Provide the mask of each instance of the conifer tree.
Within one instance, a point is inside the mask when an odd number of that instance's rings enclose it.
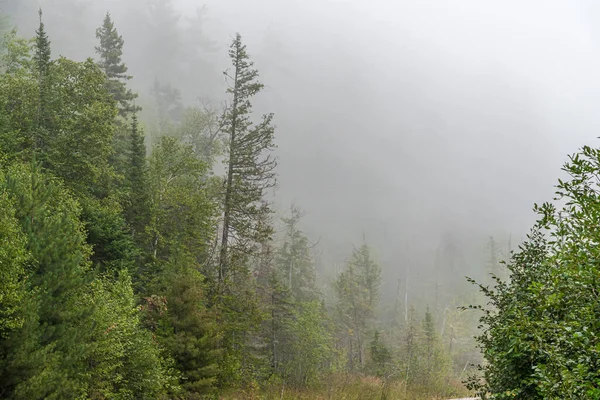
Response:
[[[315,291],[315,270],[313,261],[311,257],[308,239],[298,227],[302,214],[301,210],[297,206],[291,205],[290,217],[281,219],[285,225],[286,234],[284,243],[279,252],[278,264],[286,276],[285,280],[289,289],[293,294],[296,301],[306,301],[314,299]]]
[[[128,69],[122,59],[124,41],[122,37],[115,28],[110,13],[107,13],[101,27],[96,30],[96,38],[101,42],[95,49],[100,58],[98,64],[102,71],[106,74],[107,80],[107,89],[117,102],[120,116],[125,117],[129,114],[140,110],[141,108],[132,104],[138,95],[127,88],[126,82],[133,77],[127,74]]]
[[[202,275],[197,270],[197,266],[190,262],[184,260],[178,255],[174,260],[179,266],[171,264],[163,276],[162,282],[165,286],[163,293],[168,304],[168,308],[164,314],[163,323],[167,329],[161,340],[170,355],[175,360],[177,368],[183,373],[181,385],[184,391],[184,399],[200,399],[211,392],[216,381],[220,352],[216,345],[218,330],[214,317],[207,308]]]
[[[383,377],[386,373],[388,368],[388,364],[392,359],[392,355],[390,351],[382,339],[381,334],[379,330],[375,330],[373,334],[373,338],[369,346],[371,362],[372,366],[371,368],[372,372],[377,376]]]
[[[257,81],[258,72],[254,67],[240,36],[238,33],[230,47],[229,54],[234,70],[231,74],[225,73],[231,82],[227,92],[232,96],[232,101],[224,116],[224,131],[227,136],[226,178],[224,188],[223,222],[219,266],[219,277],[221,283],[225,282],[233,268],[241,267],[249,255],[256,253],[258,243],[264,242],[272,233],[272,227],[263,223],[265,215],[272,213],[269,204],[263,200],[266,190],[274,186],[276,161],[270,153],[274,148],[274,129],[272,125],[273,114],[264,115],[260,123],[255,125],[251,120],[252,107],[251,99],[262,90],[263,85]]]
[[[145,225],[148,223],[149,213],[148,167],[146,161],[146,149],[143,132],[140,130],[136,113],[134,114],[132,120],[130,131],[129,165],[127,171],[127,183],[129,187],[129,200],[125,211],[127,220],[131,227],[134,235],[143,233]]]
[[[89,317],[91,308],[78,300],[87,281],[87,259],[90,249],[85,245],[82,225],[77,219],[78,208],[75,201],[63,190],[39,172],[39,167],[35,166],[33,170],[21,167],[12,169],[4,184],[7,190],[18,199],[18,217],[28,242],[27,247],[34,261],[30,267],[29,283],[33,294],[28,300],[28,309],[22,330],[11,339],[10,352],[6,360],[7,370],[3,375],[4,390],[15,393],[16,398],[75,398],[84,389],[75,372],[80,368],[79,357],[87,352],[87,344],[82,340],[91,324]]]
[[[38,12],[39,16],[39,26],[36,30],[35,47],[35,52],[33,58],[41,80],[48,72],[48,69],[50,64],[51,56],[51,42],[45,30],[45,26],[42,19],[42,12],[41,7]]]
[[[85,232],[79,216],[80,210],[78,203],[56,178],[48,175],[35,164],[31,167],[13,165],[0,183],[0,193],[10,195],[15,201],[16,211],[14,216],[21,228],[28,253],[26,268],[27,276],[22,282],[27,291],[18,310],[19,324],[0,339],[0,391],[3,397],[14,399],[49,398],[61,399],[98,398],[157,398],[168,378],[158,350],[147,331],[142,331],[129,277],[124,273],[114,282],[110,279],[92,280],[89,258],[92,248],[85,243]],[[17,258],[12,262],[19,262],[19,253],[12,252]],[[20,237],[16,234],[13,239],[17,244]],[[1,299],[3,308],[9,303]]]
[[[45,31],[45,27],[42,18],[42,11],[40,7],[38,12],[39,18],[39,25],[36,34],[33,58],[38,80],[39,90],[37,117],[37,126],[34,143],[35,148],[44,151],[47,145],[49,125],[49,115],[48,106],[49,98],[48,87],[49,85],[48,78],[51,59],[51,43]]]
[[[368,334],[368,330],[372,327],[376,311],[379,295],[379,288],[381,283],[380,268],[371,257],[370,250],[367,244],[363,244],[360,248],[354,250],[346,269],[339,274],[334,284],[334,288],[337,298],[337,310],[345,342],[348,350],[349,370],[364,366],[365,339]],[[358,360],[358,366],[354,361]]]

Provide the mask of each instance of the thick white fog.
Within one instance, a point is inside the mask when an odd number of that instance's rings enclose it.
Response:
[[[168,9],[169,1],[87,1],[48,0],[39,2],[47,14],[46,25],[57,52],[80,58],[93,56],[94,32],[108,9],[125,40],[125,59],[134,77],[133,86],[145,97],[154,78],[174,84],[190,104],[200,97],[219,99],[225,88],[220,71],[227,67],[227,46],[235,31],[242,34],[267,86],[255,107],[258,112],[275,112],[280,175],[276,198],[278,209],[285,210],[293,200],[306,211],[305,228],[321,244],[329,259],[342,259],[349,254],[351,243],[360,242],[363,232],[376,249],[389,279],[404,276],[408,247],[418,261],[415,270],[427,271],[442,237],[449,233],[470,248],[484,248],[488,235],[512,236],[514,242],[525,235],[535,218],[531,210],[533,203],[552,199],[553,186],[568,155],[584,144],[596,145],[600,122],[600,6],[593,0],[482,1],[478,0],[175,0],[171,3],[181,29],[173,33],[147,14],[147,2]],[[31,36],[37,20],[35,1],[4,0],[17,14],[21,34]],[[191,49],[200,48],[201,69],[189,59]],[[200,20],[194,19],[200,6],[206,7]],[[146,33],[148,23],[155,27],[153,36]],[[78,10],[65,5],[78,2]],[[167,19],[169,13],[157,13]]]

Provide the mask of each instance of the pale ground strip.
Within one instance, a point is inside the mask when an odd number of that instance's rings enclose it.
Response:
[[[475,398],[471,397],[473,398],[464,398],[452,399],[448,399],[451,400],[479,400],[479,398]]]

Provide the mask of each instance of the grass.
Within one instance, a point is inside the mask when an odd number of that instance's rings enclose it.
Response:
[[[459,381],[451,381],[439,391],[430,387],[414,388],[407,388],[403,381],[384,382],[381,378],[370,376],[354,376],[341,374],[330,376],[324,383],[317,387],[301,389],[291,388],[284,385],[271,386],[263,389],[253,388],[228,394],[222,397],[221,400],[438,400],[456,397],[466,397],[470,394]]]

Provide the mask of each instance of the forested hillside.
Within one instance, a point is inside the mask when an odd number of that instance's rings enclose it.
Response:
[[[452,270],[460,257],[450,241],[439,251],[436,289],[426,302],[409,301],[409,281],[399,281],[392,301],[382,304],[382,267],[366,236],[342,260],[330,283],[317,275],[319,242],[302,231],[303,211],[298,204],[287,205],[284,215],[275,214],[271,191],[277,183],[276,115],[252,113],[256,97],[264,88],[242,36],[233,36],[228,52],[226,103],[183,104],[176,89],[157,80],[149,93],[141,96],[128,85],[131,77],[122,57],[128,46],[108,12],[96,30],[96,48],[89,48],[89,58],[80,62],[55,54],[54,39],[46,32],[45,11],[39,10],[39,23],[34,33],[14,29],[9,15],[2,15],[0,112],[0,397],[10,399],[117,399],[284,398],[411,398],[459,394],[465,390],[460,383],[471,362],[479,361],[470,337],[475,319],[457,308],[461,301],[437,282],[464,288],[463,279]],[[490,268],[497,268],[496,245],[492,242]],[[153,97],[152,116],[141,108]]]
[[[484,399],[600,399],[600,321],[598,276],[600,149],[581,145],[597,136],[600,85],[593,4],[587,1],[481,2],[354,0],[206,0],[207,8],[187,0],[0,0],[0,399],[346,399],[351,400],[444,399],[472,394]],[[553,202],[539,202],[550,196],[559,161],[580,147],[563,166]]]

